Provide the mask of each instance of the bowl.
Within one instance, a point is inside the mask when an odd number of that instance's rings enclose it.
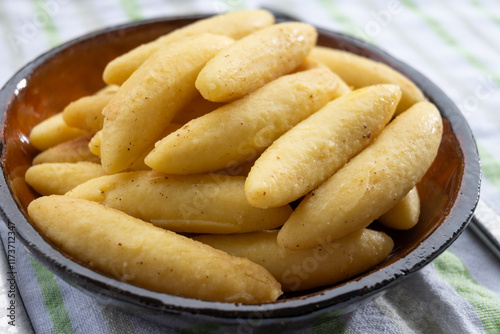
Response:
[[[446,249],[463,231],[471,219],[479,197],[480,179],[480,164],[475,141],[466,121],[452,101],[434,84],[415,70],[376,47],[344,34],[318,29],[319,35],[318,44],[349,51],[385,63],[409,77],[438,108],[443,118],[444,134],[436,159],[418,186],[421,199],[421,215],[419,223],[409,231],[386,230],[395,242],[394,250],[386,260],[371,270],[344,282],[331,286],[285,295],[276,302],[258,305],[243,305],[202,301],[154,292],[115,280],[85,267],[74,261],[42,237],[31,224],[26,211],[28,204],[38,196],[25,182],[24,175],[37,151],[29,144],[29,133],[35,124],[61,110],[71,101],[94,92],[104,86],[101,75],[104,67],[113,58],[136,46],[206,16],[192,16],[155,19],[122,25],[98,31],[73,40],[42,55],[15,74],[0,91],[0,102],[2,113],[1,156],[2,177],[0,181],[1,211],[6,224],[14,225],[19,240],[34,257],[58,276],[104,303],[175,328],[188,328],[207,325],[230,331],[246,326],[278,330],[297,329],[327,321],[331,312],[366,298],[371,298],[418,271]]]

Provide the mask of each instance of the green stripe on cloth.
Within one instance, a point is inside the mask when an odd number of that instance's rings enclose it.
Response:
[[[438,323],[431,312],[426,308],[401,284],[395,286],[381,297],[374,299],[375,304],[381,313],[385,315],[402,333],[418,332],[438,334],[443,332]]]
[[[487,333],[500,333],[500,301],[493,292],[478,284],[472,277],[463,262],[455,255],[449,251],[446,251],[433,261],[437,271],[444,280],[454,287],[458,294],[466,300],[473,306],[480,318]]]
[[[13,15],[9,13],[5,2],[0,1],[0,31],[4,32],[0,38],[4,39],[6,44],[10,44],[2,51],[9,54],[9,64],[11,69],[16,69],[21,67],[24,63],[23,61],[27,56],[24,54],[22,46],[28,44],[28,39],[21,34],[17,31],[18,25],[13,24],[11,17]]]
[[[425,63],[431,69],[433,73],[437,73],[440,77],[445,78],[448,82],[453,83],[454,88],[460,91],[461,96],[467,96],[469,91],[461,80],[456,80],[456,77],[450,74],[435,58],[435,53],[427,45],[422,47],[408,32],[405,26],[404,27],[405,22],[401,22],[397,20],[393,20],[391,24],[395,25],[391,28],[391,32],[400,40],[402,46],[404,42],[405,49],[412,49],[412,52],[419,55]],[[376,12],[380,8],[375,7],[371,1],[364,0],[363,4],[373,12]]]
[[[144,19],[144,17],[141,11],[141,9],[137,2],[134,0],[120,0],[120,3],[127,16],[131,21],[135,21]]]
[[[74,333],[68,313],[59,287],[56,282],[52,273],[38,262],[33,257],[29,256],[30,261],[35,273],[36,278],[41,290],[46,308],[52,322],[54,333]]]
[[[477,144],[480,157],[481,161],[481,169],[484,175],[492,185],[496,188],[500,190],[500,164],[495,158],[492,154],[478,142]]]
[[[336,4],[335,2],[328,0],[319,0],[319,2],[333,20],[338,23],[342,25],[344,31],[359,39],[361,39],[375,45],[376,44],[372,38],[367,34],[355,23],[349,18],[349,16],[343,13]]]
[[[358,29],[358,27],[345,15],[340,11],[334,2],[327,0],[319,0],[319,1],[324,8],[331,17],[337,22],[344,26],[344,28],[348,31],[353,32],[353,31]]]
[[[348,334],[350,333],[345,327],[343,323],[340,319],[340,316],[344,313],[344,308],[340,309],[331,311],[319,316],[316,320],[317,322],[321,322],[323,318],[322,324],[316,325],[311,329],[314,334],[327,334],[331,333],[344,334]]]
[[[96,9],[93,3],[86,1],[76,1],[74,4],[79,17],[83,25],[90,30],[96,30],[106,25],[104,23],[98,14]]]
[[[403,4],[424,20],[429,27],[447,44],[454,49],[466,59],[471,65],[484,74],[488,76],[492,75],[493,79],[496,83],[500,85],[500,77],[496,73],[492,73],[491,69],[487,67],[467,48],[463,46],[456,42],[456,41],[441,24],[424,11],[423,11],[411,0],[402,0]]]
[[[41,0],[31,0],[35,10],[35,16],[40,23],[42,27],[47,38],[48,43],[52,47],[59,45],[63,41],[56,26],[53,19],[51,11],[48,8],[45,2]]]
[[[500,50],[494,40],[489,40],[488,37],[492,37],[490,33],[489,36],[485,36],[480,30],[476,29],[476,24],[471,24],[471,23],[468,17],[464,17],[461,12],[460,12],[453,6],[448,6],[448,10],[457,18],[461,20],[462,24],[462,25],[466,27],[468,31],[475,35],[476,38],[480,40],[498,53]]]
[[[241,10],[246,8],[246,4],[244,1],[238,0],[223,0],[223,2],[227,8],[228,11]]]
[[[483,14],[491,19],[492,21],[493,22],[500,27],[500,18],[497,17],[493,15],[493,11],[489,10],[489,9],[484,7],[476,0],[470,0],[469,2],[474,6],[480,10],[482,14]]]

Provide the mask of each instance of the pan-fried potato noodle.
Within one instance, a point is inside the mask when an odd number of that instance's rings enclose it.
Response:
[[[129,166],[126,170],[151,170],[151,168],[145,164],[144,160],[147,155],[152,151],[154,147],[154,143],[150,143],[144,150]],[[89,150],[96,156],[99,157],[101,156],[102,131],[98,131],[91,139],[88,145]],[[163,137],[167,135],[180,128],[182,125],[175,123],[169,123],[165,128],[160,137]]]
[[[311,248],[320,244],[320,240],[335,240],[366,226],[386,212],[402,199],[421,179],[435,158],[442,137],[442,121],[438,110],[430,102],[419,102],[393,120],[381,133],[374,142],[350,161],[336,173],[307,196],[294,211],[279,233],[278,242],[283,247],[293,249]]]
[[[183,125],[190,121],[194,119],[202,116],[224,105],[223,103],[219,103],[206,100],[199,94],[191,103],[177,113],[171,122]]]
[[[38,124],[31,130],[29,138],[31,144],[38,150],[43,151],[67,141],[75,139],[84,136],[88,136],[87,132],[79,128],[69,126],[64,120],[62,112],[60,112],[46,119]]]
[[[253,32],[273,24],[274,22],[274,16],[267,10],[254,10],[234,11],[200,20],[186,26],[173,31],[151,42],[143,44],[132,50],[112,60],[106,67],[103,74],[103,78],[106,83],[111,84],[121,85],[154,53],[163,47],[167,46],[175,42],[180,41],[192,36],[208,33],[227,36],[233,39],[239,39]]]
[[[288,73],[301,64],[316,43],[317,35],[316,29],[308,24],[296,22],[287,22],[273,25],[255,32],[239,40],[229,47],[223,50],[207,63],[200,73],[196,81],[196,87],[207,100],[218,102],[227,102],[244,96],[276,78]]]
[[[350,91],[338,77],[326,68],[317,68],[280,77],[248,95],[189,122],[180,129],[157,142],[154,149],[145,159],[146,164],[154,170],[174,174],[189,174],[216,171],[240,163],[254,159],[275,140],[298,123],[319,109],[331,100]]]
[[[255,304],[275,301],[281,293],[280,285],[264,268],[247,259],[234,257],[194,240],[157,227],[119,211],[94,202],[62,196],[55,195],[41,197],[31,202],[28,208],[28,212],[36,227],[65,252],[84,264],[119,280],[155,291],[210,301]]]
[[[245,200],[244,187],[245,177],[211,174],[178,176],[149,171],[141,171],[115,174],[94,179],[79,186],[69,192],[67,196],[95,201],[122,211],[130,215],[164,228],[177,232],[206,233],[238,233],[277,228],[283,224],[290,215],[292,210],[289,205],[267,210],[259,209],[252,206]]]
[[[67,125],[94,133],[101,130],[103,125],[104,119],[102,112],[104,108],[110,101],[116,93],[119,87],[115,85],[110,85],[99,91],[95,94],[83,97],[77,100],[72,102],[63,109],[63,119]]]
[[[89,142],[88,147],[91,152],[91,153],[100,158],[101,154],[100,151],[102,136],[102,130],[97,132],[96,132]]]
[[[406,76],[385,64],[347,51],[334,49],[321,46],[316,46],[307,57],[310,59],[323,63],[342,78],[347,84],[355,88],[355,89],[372,85],[381,84],[395,84],[399,85],[402,91],[401,100],[396,110],[395,115],[399,114],[418,102],[427,100],[419,88],[411,81]]]
[[[43,151],[36,155],[32,162],[33,165],[51,162],[73,162],[86,161],[100,163],[100,158],[90,151],[89,146],[90,138],[86,136],[82,137],[79,137],[62,143]]]
[[[102,132],[101,153],[101,159],[103,166],[108,173],[116,173],[126,169],[153,143],[158,140],[177,112],[189,104],[198,95],[194,83],[199,72],[206,62],[219,51],[234,42],[229,37],[207,34],[203,34],[176,43],[161,49],[152,56],[119,88],[117,93],[104,109],[103,113],[105,118]]]
[[[385,226],[391,228],[401,230],[406,230],[410,229],[415,226],[418,222],[420,213],[420,200],[417,188],[415,187],[410,190],[410,191],[403,199],[392,208],[377,219],[381,223]]]
[[[30,166],[25,174],[26,182],[41,195],[50,195],[54,194],[61,195],[67,192],[82,183],[89,180],[106,174],[101,165],[97,163],[84,161],[71,163],[70,162],[50,163],[46,163]]]
[[[247,258],[264,267],[278,280],[284,291],[299,291],[333,284],[348,279],[369,269],[381,262],[387,257],[394,247],[392,239],[384,233],[367,229],[361,229],[331,243],[325,243],[314,248],[299,250],[291,250],[280,247],[277,242],[277,231],[262,231],[238,235],[204,235],[195,237],[195,239],[235,256]]]
[[[254,206],[263,208],[280,206],[296,200],[317,187],[340,168],[351,158],[371,143],[391,119],[401,96],[400,88],[396,85],[378,85],[357,90],[336,99],[326,105],[320,110],[301,122],[275,141],[256,161],[249,174],[245,184],[245,191],[248,201]]]

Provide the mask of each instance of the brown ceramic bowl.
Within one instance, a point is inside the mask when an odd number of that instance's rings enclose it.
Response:
[[[28,136],[34,125],[51,115],[60,111],[71,101],[95,91],[103,86],[101,75],[103,68],[108,61],[139,44],[194,21],[199,17],[183,17],[151,20],[119,26],[89,34],[58,47],[34,60],[15,75],[0,92],[0,104],[2,112],[1,157],[2,172],[1,183],[1,210],[6,221],[15,224],[19,239],[33,256],[55,273],[75,286],[106,303],[177,328],[186,328],[209,324],[230,330],[243,326],[257,326],[279,330],[296,329],[328,320],[328,312],[373,295],[399,282],[427,264],[448,247],[459,236],[470,220],[478,200],[480,181],[480,166],[476,146],[468,125],[458,109],[441,90],[415,70],[373,46],[343,34],[319,30],[319,44],[350,51],[386,63],[411,78],[440,110],[444,123],[444,135],[436,160],[418,186],[422,203],[420,223],[409,231],[387,231],[395,241],[395,248],[389,257],[377,267],[352,279],[336,285],[284,296],[274,303],[261,305],[240,305],[201,301],[149,291],[110,278],[86,268],[65,255],[43,238],[31,224],[26,212],[27,205],[38,195],[25,183],[24,174],[36,152],[29,142]]]

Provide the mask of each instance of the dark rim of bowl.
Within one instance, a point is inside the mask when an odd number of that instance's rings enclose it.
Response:
[[[28,251],[36,258],[59,276],[81,289],[94,295],[102,302],[117,302],[125,306],[135,306],[154,311],[182,314],[196,314],[221,318],[250,317],[256,314],[263,318],[283,318],[306,315],[318,310],[335,307],[367,297],[399,282],[429,263],[451,245],[463,231],[471,219],[478,201],[481,176],[479,158],[473,135],[465,119],[457,107],[435,84],[414,69],[374,46],[351,36],[340,33],[317,28],[319,33],[338,40],[342,43],[360,51],[369,50],[372,59],[387,63],[408,77],[419,86],[428,99],[436,105],[444,118],[448,119],[461,147],[464,158],[464,169],[461,184],[461,194],[457,198],[453,209],[449,215],[423,243],[405,257],[367,276],[351,280],[342,285],[326,289],[319,293],[269,304],[251,305],[211,302],[158,293],[118,281],[91,270],[75,262],[60,253],[44,240],[28,221],[10,188],[2,163],[1,192],[1,213],[7,226],[15,225],[17,236]],[[151,19],[111,27],[87,34],[63,44],[39,56],[14,75],[5,85],[0,92],[0,99],[4,108],[1,117],[3,130],[5,112],[13,101],[16,86],[22,79],[26,78],[46,61],[66,49],[82,41],[137,26],[186,19],[200,19],[211,15],[194,15]],[[5,144],[2,131],[2,158],[4,154],[3,145]],[[440,246],[431,247],[427,244]]]

